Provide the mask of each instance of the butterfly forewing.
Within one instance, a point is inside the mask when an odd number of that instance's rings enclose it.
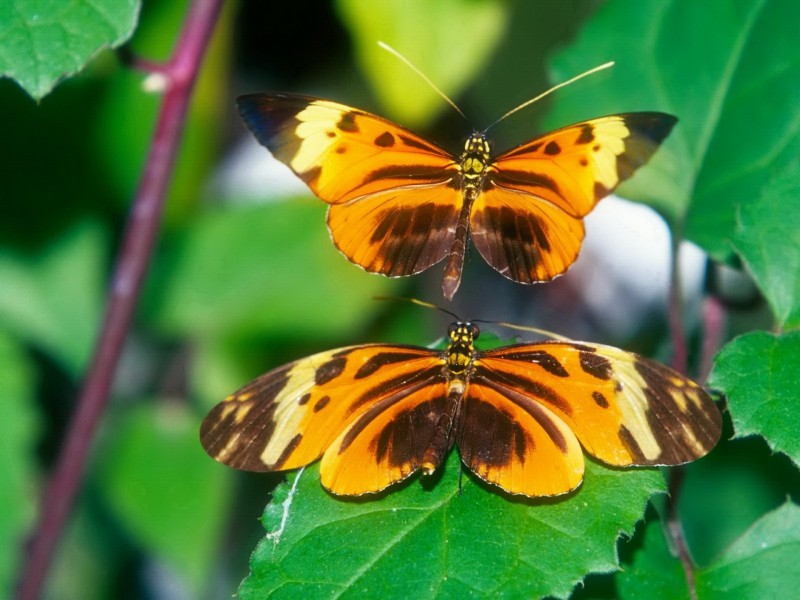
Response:
[[[591,211],[599,200],[610,193],[639,167],[647,162],[677,121],[674,117],[661,113],[644,112],[615,115],[591,120],[554,131],[500,155],[489,165],[484,190],[473,204],[470,223],[472,239],[484,259],[501,274],[521,284],[549,280],[565,272],[578,256],[584,235],[583,217]]]
[[[326,100],[287,94],[253,94],[240,97],[237,102],[241,115],[258,140],[308,184],[318,197],[330,204],[339,204],[387,190],[417,185],[447,184],[457,175],[457,167],[453,157],[435,144],[412,132],[372,114]]]
[[[215,459],[234,468],[252,471],[276,471],[304,466],[320,457],[349,422],[387,398],[400,398],[404,392],[413,390],[432,376],[441,374],[443,361],[437,352],[421,348],[385,345],[364,345],[320,353],[294,362],[269,372],[243,387],[215,407],[204,420],[200,435],[204,448]]]
[[[708,394],[694,382],[663,365],[613,347],[581,343],[546,342],[517,345],[484,352],[476,364],[474,380],[484,381],[510,397],[526,396],[545,406],[567,424],[589,454],[609,464],[617,466],[642,465],[678,465],[703,456],[714,447],[721,433],[721,415]]]

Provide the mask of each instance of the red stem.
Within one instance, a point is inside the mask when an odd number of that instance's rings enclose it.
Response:
[[[82,481],[88,454],[104,409],[160,223],[164,201],[197,72],[222,5],[222,0],[194,0],[172,57],[159,72],[166,78],[166,88],[156,128],[137,193],[132,207],[112,281],[102,328],[68,431],[51,478],[41,498],[38,520],[31,537],[26,561],[22,567],[17,596],[20,600],[34,600],[39,596],[59,540],[63,532]]]

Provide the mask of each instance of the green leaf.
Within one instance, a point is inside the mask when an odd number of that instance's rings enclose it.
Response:
[[[800,554],[800,507],[788,501],[779,508],[767,514],[758,521],[713,564],[695,575],[698,599],[735,598],[745,600],[758,600],[766,598],[794,598],[800,586],[800,571],[797,567],[797,558]]]
[[[795,160],[784,170],[778,171],[774,177],[764,188],[760,196],[742,207],[734,238],[734,246],[743,259],[767,299],[779,325],[786,328],[800,327],[800,161]]]
[[[714,368],[708,384],[723,391],[727,397],[737,438],[756,434],[764,437],[772,449],[787,454],[796,464],[800,464],[800,436],[796,435],[800,428],[800,413],[797,409],[797,399],[800,395],[800,371],[797,367],[800,362],[800,330],[782,335],[775,335],[764,332],[755,332],[740,336],[725,346],[716,358]]]
[[[34,385],[30,363],[24,353],[5,331],[0,330],[0,386],[3,408],[0,420],[0,511],[0,590],[11,590],[22,555],[20,551],[24,536],[33,520],[38,499],[35,476],[36,466],[33,454],[38,425],[33,403]]]
[[[607,59],[618,63],[608,72],[560,93],[553,117],[562,125],[577,118],[634,110],[659,110],[677,115],[681,121],[652,162],[637,174],[627,192],[657,208],[674,224],[685,220],[685,234],[717,258],[725,258],[731,253],[730,240],[734,232],[737,207],[754,201],[773,174],[784,169],[800,152],[800,47],[796,42],[797,8],[793,0],[710,0],[702,2],[667,0],[655,3],[632,0],[614,0],[602,5],[572,45],[555,60],[557,80],[562,80]]]
[[[140,2],[136,0],[73,0],[66,2],[47,0],[7,0],[0,5],[0,74],[15,79],[34,99],[39,100],[49,93],[59,79],[78,73],[100,49],[119,46],[130,37],[137,22]]]
[[[183,405],[162,398],[158,404],[147,403],[125,412],[104,432],[105,444],[100,456],[96,481],[124,528],[150,552],[174,567],[197,592],[208,583],[230,490],[230,474],[221,469],[203,453],[197,439],[199,420]]]
[[[329,334],[350,334],[364,322],[366,314],[377,309],[372,295],[398,290],[398,283],[381,276],[367,274],[347,261],[332,245],[325,226],[325,206],[322,202],[294,201],[224,210],[210,210],[196,221],[163,259],[150,280],[154,317],[167,331],[197,335],[269,332],[272,336],[290,335],[294,337],[325,332]]]
[[[617,588],[621,599],[635,600],[646,598],[650,600],[683,600],[689,597],[686,579],[681,564],[669,550],[664,535],[663,524],[659,521],[646,524],[643,547],[636,552],[630,565],[626,565],[616,576]]]
[[[796,567],[796,560],[800,552],[800,506],[787,502],[778,508],[762,516],[721,555],[709,566],[695,569],[695,588],[697,600],[705,600],[735,598],[739,600],[760,600],[766,598],[794,598],[800,585],[800,571]],[[621,597],[633,599],[644,598],[660,600],[681,600],[689,597],[681,563],[668,550],[661,525],[657,522],[647,525],[644,547],[635,555],[633,563],[616,576]]]
[[[494,0],[408,0],[401,2],[390,0],[338,0],[337,5],[340,16],[347,26],[354,41],[356,57],[389,116],[409,126],[419,127],[430,123],[447,105],[431,86],[405,64],[378,46],[377,41],[383,41],[401,53],[448,96],[456,96],[485,65],[506,29],[509,16],[508,3]]]
[[[492,492],[465,473],[462,491],[459,495],[459,458],[453,451],[438,482],[413,479],[379,499],[345,501],[333,498],[320,487],[317,465],[304,470],[292,496],[289,484],[280,485],[264,516],[265,528],[271,532],[256,549],[251,561],[251,574],[238,590],[242,600],[261,598],[307,598],[356,597],[407,598],[410,589],[418,599],[435,598],[489,597],[501,593],[507,597],[567,597],[575,585],[588,573],[614,571],[618,566],[616,543],[621,534],[631,534],[651,494],[664,490],[663,476],[656,470],[613,470],[588,461],[585,480],[579,492],[565,498],[527,501]]]
[[[103,237],[97,224],[84,223],[74,228],[34,256],[25,256],[0,248],[0,322],[5,327],[24,340],[49,352],[73,375],[77,375],[88,360],[101,314],[103,259]]]

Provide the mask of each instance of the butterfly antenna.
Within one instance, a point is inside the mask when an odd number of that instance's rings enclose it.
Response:
[[[614,65],[614,61],[610,61],[601,65],[597,66],[553,87],[533,98],[528,100],[504,114],[485,129],[484,133],[501,121],[507,118],[513,114],[532,104],[556,91],[581,79],[602,70],[610,67]]]
[[[457,321],[462,321],[462,319],[456,314],[440,306],[414,298],[386,295],[377,295],[372,298],[378,300],[405,301],[427,308],[438,310],[452,317]]]
[[[419,69],[408,59],[398,51],[382,41],[377,41],[378,46],[390,53],[400,60],[419,76],[464,119],[468,121],[467,117],[455,103],[443,92]]]
[[[535,333],[561,341],[569,342],[573,341],[571,339],[551,331],[530,326],[526,326],[507,322],[499,321],[477,320],[473,320],[474,323],[484,323],[497,325],[511,329]]]

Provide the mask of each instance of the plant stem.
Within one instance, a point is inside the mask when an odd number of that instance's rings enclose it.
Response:
[[[33,600],[39,596],[55,552],[81,485],[90,448],[105,406],[160,224],[164,201],[197,72],[222,5],[222,0],[194,0],[190,7],[183,29],[171,59],[158,71],[165,79],[165,92],[151,146],[129,217],[112,279],[103,323],[75,410],[51,478],[41,497],[38,519],[29,544],[27,560],[23,563],[17,595],[20,600]]]
[[[672,357],[671,366],[679,372],[685,374],[687,369],[687,354],[686,341],[683,326],[683,305],[682,290],[680,278],[681,276],[679,262],[679,237],[673,233],[671,245],[671,264],[668,306],[668,315],[670,334],[672,345]]]

